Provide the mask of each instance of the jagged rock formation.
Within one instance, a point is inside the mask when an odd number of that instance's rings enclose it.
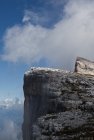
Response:
[[[74,73],[56,69],[36,68],[32,68],[29,72],[25,73],[24,78],[24,94],[25,98],[24,111],[23,135],[23,140],[86,140],[88,137],[88,140],[93,140],[94,132],[94,77],[90,75],[85,75],[79,74],[74,72]]]
[[[75,72],[82,74],[85,74],[94,75],[94,62],[91,61],[80,57],[77,57],[75,65]]]

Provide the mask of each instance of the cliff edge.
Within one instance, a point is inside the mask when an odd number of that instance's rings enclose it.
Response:
[[[76,72],[70,72],[57,69],[43,68],[31,68],[31,70],[25,73],[24,78],[24,87],[23,85],[25,99],[24,106],[24,113],[23,134],[23,140],[80,140],[93,139],[94,133],[94,76],[90,75],[90,73],[86,75],[81,72],[81,74],[80,74]]]

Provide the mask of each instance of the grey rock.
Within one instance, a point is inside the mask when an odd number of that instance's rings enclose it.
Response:
[[[23,134],[23,140],[78,140],[86,138],[88,138],[92,139],[94,135],[94,77],[90,75],[83,75],[78,73],[74,73],[61,70],[54,69],[38,68],[32,68],[30,71],[25,73],[24,78],[24,87],[23,85],[25,99],[24,106],[24,113]]]
[[[75,72],[82,74],[94,75],[94,62],[91,61],[80,57],[77,57],[75,65]]]

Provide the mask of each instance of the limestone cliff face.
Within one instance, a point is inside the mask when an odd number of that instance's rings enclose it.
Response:
[[[24,113],[23,134],[23,140],[78,140],[88,138],[93,139],[94,133],[94,77],[89,75],[85,75],[64,71],[63,70],[38,68],[32,68],[29,72],[25,73],[24,78],[24,94],[25,98],[24,107]]]
[[[94,62],[91,61],[84,58],[78,57],[77,57],[75,65],[75,72],[82,74],[94,75]]]

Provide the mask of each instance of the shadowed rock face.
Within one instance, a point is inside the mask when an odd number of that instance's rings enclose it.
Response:
[[[75,68],[75,72],[82,74],[94,75],[94,62],[91,61],[80,57],[79,56],[76,60]]]
[[[25,73],[24,78],[24,94],[25,98],[24,107],[24,113],[23,134],[23,140],[78,140],[84,140],[84,138],[93,139],[94,133],[94,76],[84,75],[68,72],[62,70],[41,68],[32,68],[29,72]]]

